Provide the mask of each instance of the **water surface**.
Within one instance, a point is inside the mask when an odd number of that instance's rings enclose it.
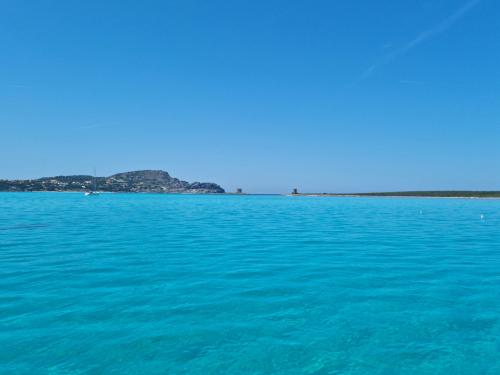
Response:
[[[92,197],[68,193],[1,193],[0,200],[0,374],[18,374],[430,374],[500,374],[500,200],[381,198],[325,198],[317,197],[108,194]]]

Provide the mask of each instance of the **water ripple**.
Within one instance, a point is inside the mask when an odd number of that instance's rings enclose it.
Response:
[[[500,336],[500,200],[473,200],[269,197],[106,194],[91,200],[78,194],[18,194],[0,193],[0,373],[31,374],[163,374],[167,373],[212,374],[432,374],[449,373],[472,374],[499,374]]]

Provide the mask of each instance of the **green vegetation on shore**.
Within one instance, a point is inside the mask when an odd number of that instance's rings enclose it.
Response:
[[[345,194],[323,193],[304,193],[294,194],[292,195],[307,196],[355,196],[378,197],[413,197],[458,198],[500,198],[500,191],[403,191],[401,192],[382,192],[360,193]]]

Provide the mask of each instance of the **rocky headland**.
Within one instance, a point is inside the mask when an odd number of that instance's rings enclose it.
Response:
[[[88,175],[79,175],[65,176],[45,177],[37,179],[17,180],[0,180],[0,191],[20,192],[35,191],[53,191],[57,192],[86,191],[95,190],[103,192],[124,192],[147,193],[182,193],[203,194],[224,193],[225,191],[222,187],[214,183],[202,182],[196,182],[190,183],[170,176],[169,173],[161,170],[143,170],[115,174],[108,177],[95,177]]]

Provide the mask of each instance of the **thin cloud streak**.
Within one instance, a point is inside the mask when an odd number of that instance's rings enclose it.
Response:
[[[399,82],[400,84],[417,85],[421,85],[425,83],[421,81],[411,80],[400,80]]]
[[[110,125],[111,124],[107,124],[95,123],[96,124],[91,124],[78,127],[77,129],[89,129],[100,128],[105,127]]]
[[[7,84],[6,87],[15,88],[29,88],[32,86],[21,84]]]
[[[444,32],[454,25],[458,21],[469,11],[477,5],[482,0],[471,0],[434,27],[424,31],[417,35],[415,38],[405,45],[384,56],[378,61],[368,67],[354,83],[355,84],[367,79],[374,71],[421,44],[427,40],[439,34]]]

